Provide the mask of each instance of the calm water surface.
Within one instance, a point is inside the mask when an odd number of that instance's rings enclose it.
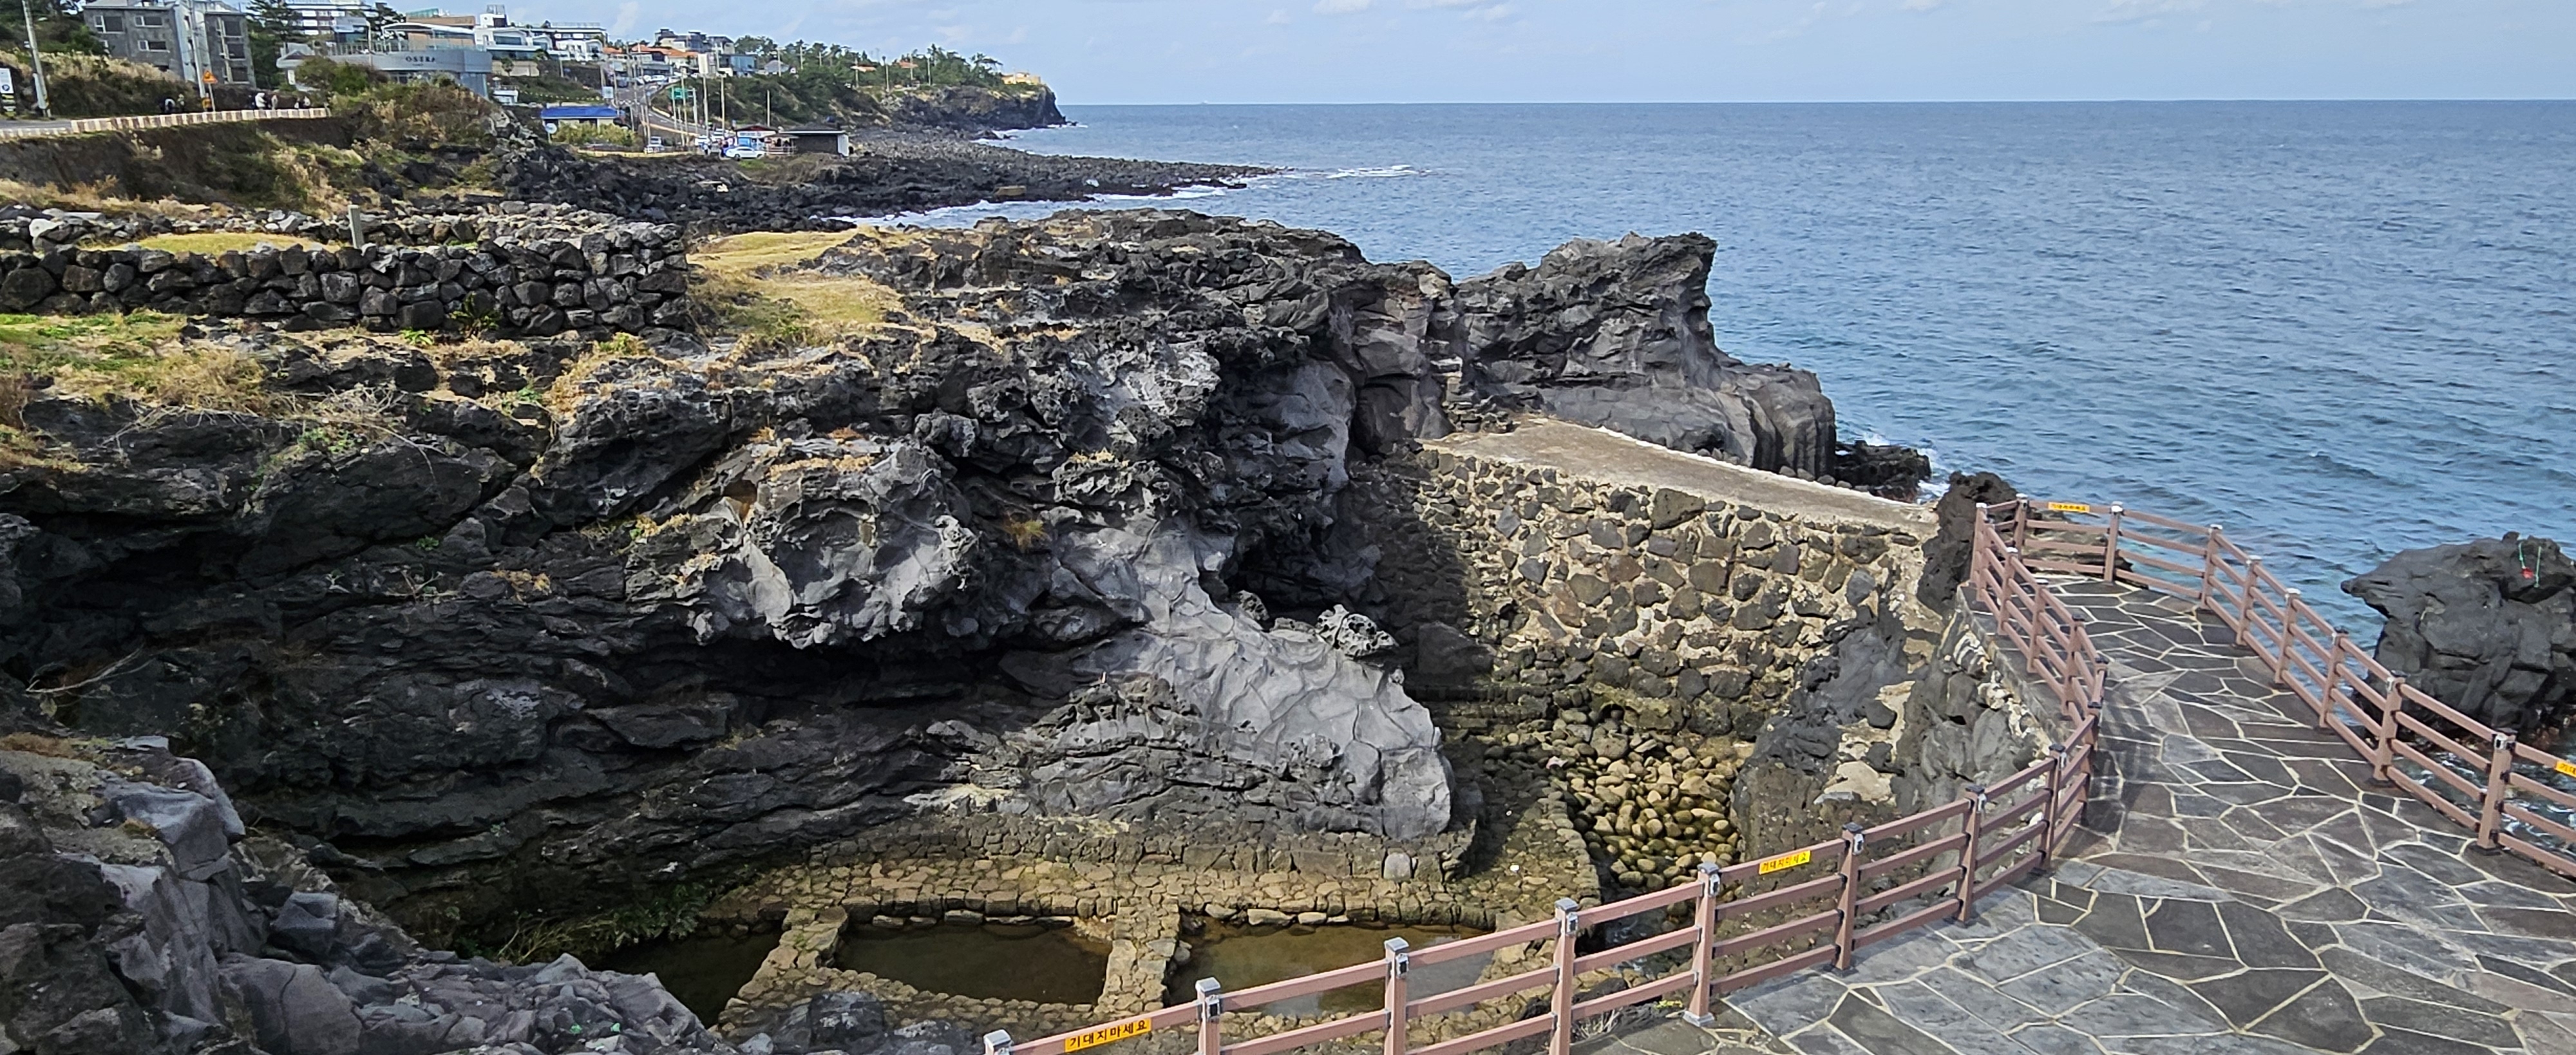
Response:
[[[1993,469],[2040,495],[2108,501],[2219,523],[2354,625],[2367,613],[2334,588],[2395,550],[2511,530],[2576,536],[2576,103],[2143,103],[2139,104],[1067,107],[1080,126],[1020,134],[1024,149],[1274,165],[1292,172],[1181,205],[1334,230],[1379,260],[1425,258],[1461,277],[1539,255],[1569,238],[1700,230],[1719,240],[1710,313],[1722,347],[1743,359],[1792,362],[1820,373],[1848,432],[1929,448],[1943,469]],[[950,209],[929,222],[1046,213],[1055,205]]]

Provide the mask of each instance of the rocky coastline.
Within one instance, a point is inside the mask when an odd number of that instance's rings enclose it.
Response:
[[[1173,210],[1081,211],[955,230],[850,225],[836,217],[1012,197],[1067,200],[1251,177],[1252,169],[1030,156],[944,134],[869,133],[859,158],[769,174],[698,161],[609,163],[501,134],[502,201],[453,194],[382,216],[364,253],[328,221],[274,214],[231,224],[325,244],[164,260],[101,242],[170,232],[168,220],[0,213],[0,299],[80,324],[0,365],[0,1051],[303,1055],[378,1052],[968,1055],[985,1028],[1028,1036],[1156,1006],[1211,927],[1502,927],[1646,889],[1922,808],[2022,768],[2065,732],[1958,598],[1973,503],[2012,495],[1998,477],[1955,477],[1937,509],[1913,503],[1930,467],[1919,453],[1845,441],[1813,373],[1729,357],[1711,337],[1706,236],[1588,238],[1478,277],[1370,259],[1335,234]],[[2407,554],[2347,587],[2391,617],[2380,657],[2501,723],[2543,734],[2567,714],[2575,574],[2554,544],[2512,538]],[[950,995],[840,962],[851,934],[985,926],[1073,929],[1108,949],[1098,997],[1077,1003]],[[708,934],[775,942],[722,1010],[689,1010],[656,978],[594,968],[619,948]],[[1506,1001],[1429,1028],[1449,1037],[1519,1016]],[[1505,949],[1484,977],[1528,968]]]

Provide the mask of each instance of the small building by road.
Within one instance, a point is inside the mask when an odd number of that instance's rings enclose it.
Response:
[[[826,154],[836,156],[848,156],[850,152],[849,134],[845,129],[820,126],[786,128],[777,134],[791,145],[793,152],[800,154]]]
[[[614,125],[622,123],[625,114],[618,107],[601,104],[552,104],[541,108],[540,118],[549,132],[563,125]]]

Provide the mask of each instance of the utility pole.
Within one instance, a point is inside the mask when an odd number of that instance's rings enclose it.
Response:
[[[33,0],[21,0],[30,55],[35,96],[35,107],[39,115],[49,119],[53,116],[50,112],[46,80],[32,14]]]

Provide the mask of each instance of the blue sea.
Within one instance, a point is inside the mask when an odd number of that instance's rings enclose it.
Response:
[[[1722,348],[1743,360],[1791,362],[1819,373],[1847,434],[1927,448],[1942,470],[1994,470],[2036,496],[2108,502],[2219,524],[2356,630],[2377,621],[2336,587],[2397,550],[2516,530],[2576,541],[2576,102],[1477,105],[1067,107],[1076,126],[1018,134],[1013,145],[1035,151],[1271,165],[1287,174],[1173,204],[1338,231],[1378,260],[1426,259],[1460,277],[1539,256],[1569,238],[1702,231],[1718,240],[1710,317]],[[947,209],[929,222],[1051,212],[1055,205]]]

